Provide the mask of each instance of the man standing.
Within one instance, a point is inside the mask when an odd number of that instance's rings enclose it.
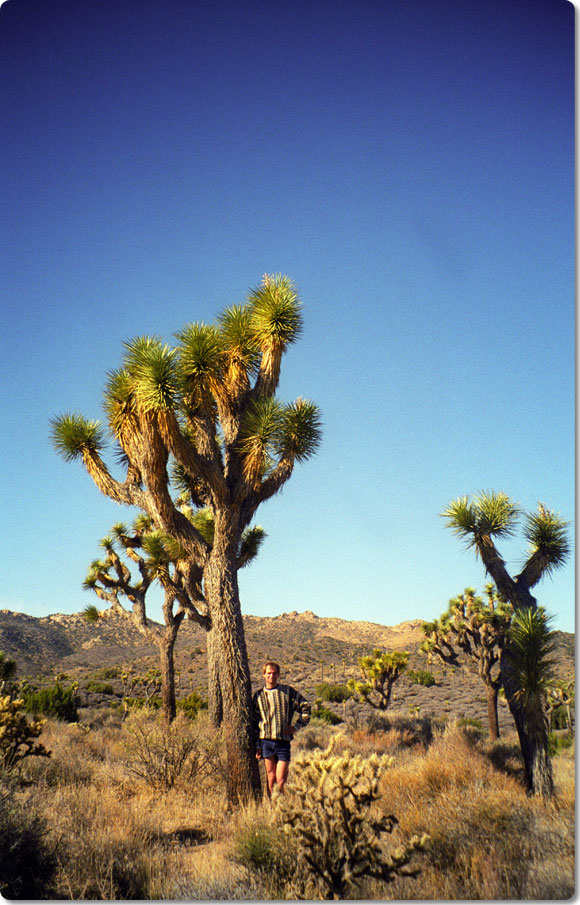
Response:
[[[309,723],[311,711],[311,706],[301,694],[289,685],[279,684],[280,666],[271,660],[264,664],[263,673],[265,687],[254,694],[253,699],[255,736],[256,740],[256,759],[264,758],[268,785],[268,794],[271,795],[275,785],[280,793],[284,787],[288,774],[290,759],[290,743],[296,731]],[[293,717],[298,714],[296,722],[292,725]]]

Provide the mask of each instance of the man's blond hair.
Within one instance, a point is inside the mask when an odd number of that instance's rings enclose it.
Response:
[[[263,666],[262,672],[264,676],[266,670],[268,667],[272,667],[278,673],[276,674],[280,674],[280,668],[279,664],[274,661],[266,661]]]

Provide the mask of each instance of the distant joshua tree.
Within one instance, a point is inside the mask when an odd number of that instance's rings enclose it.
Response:
[[[448,608],[436,621],[423,623],[422,629],[427,638],[420,649],[427,653],[430,660],[435,659],[454,668],[466,668],[477,673],[486,687],[489,731],[491,739],[499,739],[498,708],[498,697],[502,684],[500,669],[500,658],[506,643],[513,614],[513,606],[501,599],[492,583],[488,583],[486,587],[487,601],[477,596],[474,588],[466,588],[463,593],[450,600]]]
[[[195,575],[184,550],[172,538],[154,530],[152,519],[142,514],[135,521],[131,530],[121,523],[113,526],[111,535],[100,541],[106,556],[91,563],[84,587],[108,603],[120,614],[129,615],[122,605],[120,598],[125,598],[132,603],[131,617],[138,631],[159,648],[162,685],[162,705],[166,721],[172,721],[176,714],[174,659],[174,647],[180,625],[186,616],[208,632],[211,624],[203,591],[200,568]],[[155,580],[164,590],[163,616],[164,628],[148,619],[146,609],[146,597]],[[241,556],[245,566],[256,556],[266,532],[257,526],[246,531],[242,537]],[[189,516],[211,544],[213,525],[211,512],[200,510]],[[221,721],[221,700],[218,683],[212,683],[209,679],[210,712],[213,722],[218,726]],[[99,611],[89,606],[84,613],[91,622],[99,618]],[[122,561],[122,555],[137,567],[139,578],[134,577],[130,568]]]
[[[382,711],[387,709],[390,703],[394,684],[402,674],[408,664],[409,653],[404,651],[384,651],[376,648],[370,655],[359,658],[358,663],[363,675],[363,681],[349,680],[348,686],[359,698],[372,707]]]
[[[487,573],[491,576],[500,595],[513,606],[515,615],[535,612],[538,608],[536,599],[530,591],[540,580],[565,564],[570,552],[566,521],[539,502],[537,513],[524,513],[523,533],[529,544],[527,558],[521,571],[513,577],[508,573],[505,562],[495,545],[494,539],[512,535],[521,512],[519,506],[505,494],[493,492],[482,493],[471,501],[467,496],[459,498],[449,504],[442,514],[450,528],[480,557]],[[523,693],[521,672],[510,648],[516,644],[513,640],[505,646],[501,655],[501,680],[508,704],[517,728],[525,767],[527,784],[530,792],[548,797],[553,794],[553,778],[548,752],[547,726],[538,723],[535,706],[527,706],[532,699]],[[528,639],[531,644],[536,630],[538,638],[543,630],[540,619],[533,619]],[[542,664],[538,662],[538,674],[543,672]],[[546,646],[539,645],[538,650],[546,650]],[[520,642],[526,633],[520,633]]]
[[[91,590],[120,614],[130,615],[137,630],[158,647],[160,656],[163,713],[168,723],[176,717],[174,661],[174,647],[179,627],[186,614],[206,630],[210,624],[206,614],[200,612],[188,593],[181,567],[180,552],[169,539],[165,540],[154,528],[150,519],[141,516],[130,531],[124,524],[116,524],[112,530],[112,536],[105,537],[100,543],[106,555],[91,563],[84,585],[84,589]],[[146,605],[147,593],[156,579],[164,590],[163,614],[165,626],[161,627],[147,618]],[[88,621],[95,621],[100,615],[96,608],[90,607],[84,612]],[[135,578],[122,557],[130,560],[137,566],[139,578]],[[131,614],[122,605],[123,597],[132,603]]]

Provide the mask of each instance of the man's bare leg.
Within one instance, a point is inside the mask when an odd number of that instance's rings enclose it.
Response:
[[[289,762],[279,760],[276,767],[276,774],[275,778],[276,782],[279,792],[282,792],[286,782],[289,770]]]
[[[276,783],[277,767],[278,762],[276,758],[264,758],[264,763],[266,771],[267,781],[268,795],[271,796],[272,791]]]

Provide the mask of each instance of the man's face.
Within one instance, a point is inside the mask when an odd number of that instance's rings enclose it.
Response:
[[[266,688],[270,689],[275,688],[278,683],[278,679],[279,675],[278,671],[272,666],[267,666],[265,669],[263,674]]]

